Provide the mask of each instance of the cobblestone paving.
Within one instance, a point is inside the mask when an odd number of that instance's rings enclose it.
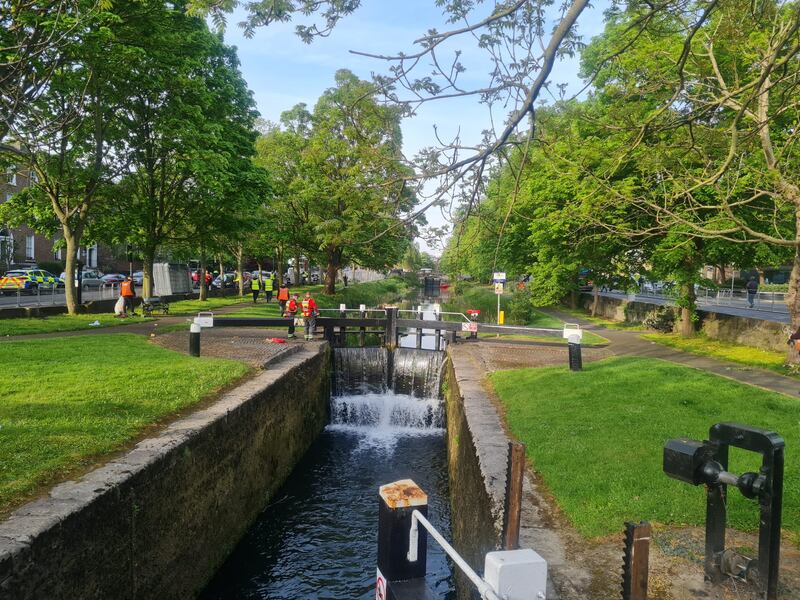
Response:
[[[284,343],[275,343],[270,340],[278,333],[262,329],[252,328],[211,328],[202,330],[201,339],[201,356],[206,356],[238,360],[257,368],[263,368],[282,355],[287,355],[300,350],[304,344],[316,344],[320,342],[288,341]],[[180,331],[157,335],[152,338],[155,344],[186,354],[189,348],[189,331]]]
[[[526,367],[565,366],[568,365],[568,352],[566,347],[494,343],[466,342],[462,345],[468,349],[472,357],[488,372]],[[582,358],[584,362],[597,360],[611,356],[613,353],[607,349],[589,348],[583,347],[582,352]]]

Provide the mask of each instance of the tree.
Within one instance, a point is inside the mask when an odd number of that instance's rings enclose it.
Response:
[[[197,203],[198,190],[204,190],[224,207],[225,222],[214,220],[216,230],[209,226],[204,236],[220,235],[223,241],[237,237],[247,213],[255,210],[259,195],[265,191],[265,182],[250,161],[254,151],[256,113],[253,100],[238,70],[238,60],[234,50],[223,45],[201,20],[186,16],[182,10],[153,5],[137,15],[148,31],[144,55],[138,65],[140,82],[131,92],[120,118],[125,135],[124,146],[128,167],[120,186],[127,202],[109,204],[106,212],[108,238],[136,247],[143,260],[144,296],[152,295],[152,270],[156,255],[164,245],[190,243],[185,223],[192,220],[196,211],[207,217],[207,202]]]
[[[319,256],[326,264],[326,293],[334,294],[336,277],[342,265],[351,262],[374,268],[384,268],[397,262],[412,237],[402,221],[414,205],[415,197],[404,181],[407,173],[400,160],[401,137],[399,127],[399,111],[379,105],[374,98],[369,84],[343,70],[336,73],[337,86],[326,91],[318,101],[311,115],[300,105],[284,117],[284,128],[271,130],[259,144],[259,163],[267,167],[276,183],[276,205],[287,210],[281,212],[296,223],[295,232],[310,256]]]

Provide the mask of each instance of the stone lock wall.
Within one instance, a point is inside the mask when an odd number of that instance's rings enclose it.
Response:
[[[0,525],[0,600],[67,599],[167,599],[192,598],[205,585],[327,423],[329,390],[329,352],[325,344],[295,354],[231,391],[211,405],[173,423],[160,435],[137,444],[133,450],[78,480],[57,486],[45,497],[21,508]]]
[[[458,345],[451,345],[448,350],[448,357],[445,367],[445,396],[448,428],[447,437],[451,503],[451,527],[454,545],[476,571],[482,572],[485,553],[502,548],[502,542],[508,446],[509,440],[504,431],[499,417],[481,384],[482,371],[472,364],[468,355],[460,350]],[[471,598],[471,587],[461,573],[456,572],[458,598],[465,600]]]

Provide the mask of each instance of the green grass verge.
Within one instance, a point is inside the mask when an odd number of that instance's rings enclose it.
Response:
[[[317,303],[319,308],[338,308],[340,304],[345,304],[350,308],[358,308],[359,304],[364,304],[368,307],[375,307],[381,304],[400,301],[415,288],[407,278],[392,277],[387,279],[351,285],[346,288],[339,288],[335,294],[331,296],[324,295],[322,286],[301,286],[289,288],[291,292],[300,294],[301,299],[306,291],[310,291]],[[251,304],[235,312],[219,317],[279,317],[278,303],[275,299],[270,303],[264,302],[261,296],[258,304]]]
[[[112,314],[90,314],[68,315],[64,314],[45,317],[27,318],[0,319],[0,336],[8,336],[63,332],[81,330],[91,330],[97,327],[108,327],[121,326],[153,321],[149,318],[140,317],[117,318]],[[89,325],[96,322],[100,323],[96,326]]]
[[[576,317],[587,321],[593,324],[601,326],[608,329],[616,330],[639,331],[647,331],[647,328],[640,324],[635,324],[623,322],[619,322],[599,317],[594,317],[582,310],[578,309],[574,309],[564,306],[559,306],[557,310],[567,313]]]
[[[513,434],[527,445],[527,455],[570,521],[587,538],[620,532],[624,521],[646,520],[671,525],[703,525],[705,518],[705,490],[666,477],[662,470],[662,451],[665,440],[680,437],[706,439],[710,425],[728,420],[777,431],[785,438],[787,451],[782,526],[800,540],[800,466],[796,450],[800,445],[800,401],[745,385],[679,365],[653,359],[620,357],[587,364],[582,372],[573,373],[563,368],[522,369],[492,373],[491,381],[506,410],[508,424]],[[758,527],[757,506],[731,489],[728,502],[730,525],[738,529],[751,531]],[[758,458],[753,454],[731,449],[731,470],[738,473],[759,468]]]
[[[0,498],[0,515],[24,500],[41,486],[58,481],[76,470],[90,465],[103,455],[120,449],[149,426],[164,421],[176,412],[197,402],[247,373],[248,367],[235,361],[206,358],[193,358],[153,345],[140,335],[114,334],[6,342],[0,345]]]
[[[725,360],[741,364],[770,370],[786,375],[791,374],[785,363],[786,357],[785,353],[764,350],[757,348],[724,341],[712,340],[703,335],[699,334],[691,338],[683,338],[678,334],[647,334],[640,337],[648,340],[693,354]]]
[[[194,300],[187,300],[175,302],[170,304],[170,316],[183,316],[196,315],[197,312],[204,311],[213,311],[217,309],[241,303],[247,301],[248,296],[242,297],[235,295],[234,296],[214,297],[209,297],[206,301]]]
[[[497,311],[497,298],[492,287],[474,285],[465,287],[460,293],[452,296],[442,306],[443,311],[464,313],[468,309],[476,309],[481,310],[480,321],[487,323],[496,323]],[[564,324],[561,320],[534,309],[529,309],[530,317],[526,323],[516,323],[520,325],[535,327],[562,329]],[[566,339],[543,336],[511,335],[501,335],[501,339],[533,341],[561,342],[566,344]],[[588,346],[605,344],[609,341],[593,332],[584,331],[582,343]],[[501,299],[501,310],[505,311],[508,320],[512,294],[502,294]],[[479,334],[479,337],[496,337],[496,334]],[[507,319],[506,324],[511,324]]]

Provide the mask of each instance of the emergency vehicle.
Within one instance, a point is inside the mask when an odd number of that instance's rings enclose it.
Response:
[[[51,289],[64,286],[63,280],[47,271],[36,269],[28,270],[16,270],[8,271],[4,276],[0,277],[0,293],[7,293],[20,291],[33,293],[38,289]]]

